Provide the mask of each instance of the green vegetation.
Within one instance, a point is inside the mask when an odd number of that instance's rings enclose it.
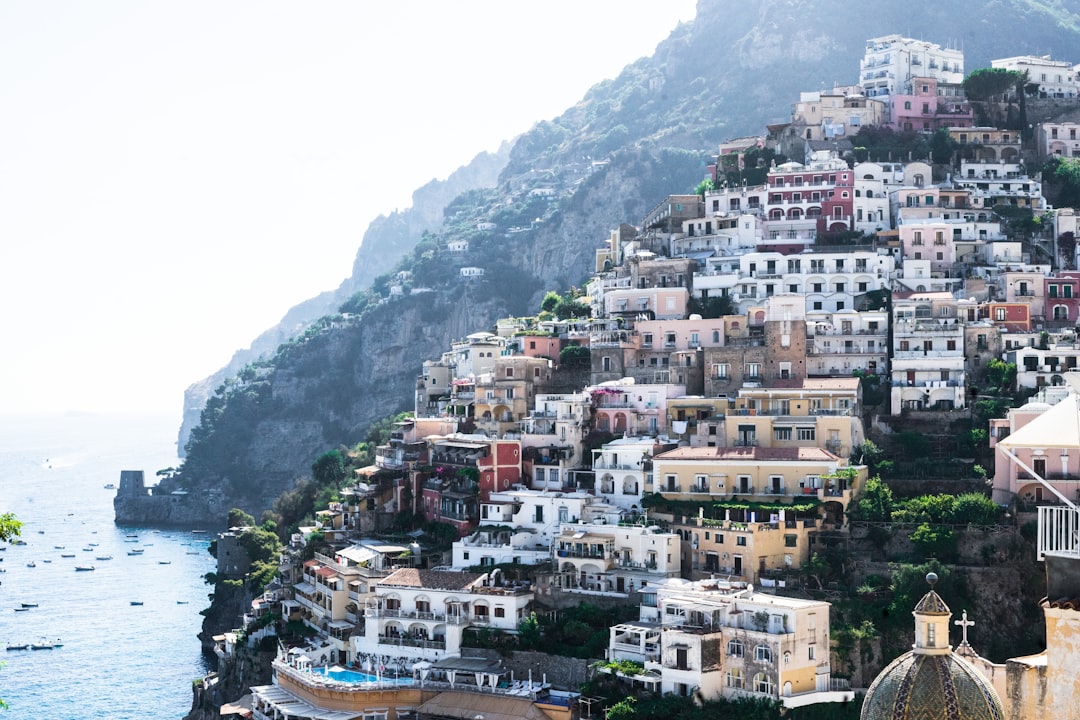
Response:
[[[1017,84],[1022,78],[1022,73],[1001,68],[980,68],[971,72],[963,81],[964,90],[968,99],[975,101],[985,101],[997,98],[1002,98],[1006,93],[1015,88]]]
[[[0,515],[0,541],[7,541],[15,537],[21,535],[22,524],[13,513],[4,513]]]

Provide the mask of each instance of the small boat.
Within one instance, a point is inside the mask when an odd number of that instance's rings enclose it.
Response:
[[[176,604],[180,605],[184,605],[188,604],[188,601],[177,600],[176,603]]]
[[[53,561],[50,559],[43,559],[43,562],[46,563],[50,563]]]
[[[138,536],[137,534],[133,533],[131,534],[126,534],[126,537],[131,538],[137,538]]]
[[[113,556],[109,555],[105,555],[107,556],[95,556],[95,559],[100,561],[104,561],[111,560]]]
[[[18,608],[14,608],[15,613],[16,612],[28,612],[30,608],[24,608],[20,607]]]
[[[155,544],[153,543],[144,543],[144,547],[151,547]]]
[[[135,606],[141,606],[144,604],[143,601],[130,601],[130,605]]]
[[[35,561],[31,561],[27,563],[26,566],[30,568],[34,568],[36,567],[36,563]]]
[[[5,647],[7,651],[18,651],[25,650],[29,649],[30,645],[28,644],[9,644]]]
[[[209,531],[202,529],[201,529],[190,530],[192,534],[205,534]]]
[[[161,565],[167,565],[171,564],[171,561],[167,560],[162,560],[157,562]]]
[[[104,489],[111,489],[109,490],[116,489],[116,488],[115,484],[111,483],[108,483],[104,485]]]
[[[39,529],[38,534],[45,534],[45,532],[44,530],[40,530]]]
[[[84,552],[93,552],[93,548],[91,547],[85,547],[81,549]]]
[[[100,544],[98,543],[88,543],[88,546],[91,547],[96,547]]]
[[[95,570],[95,566],[77,566],[76,565],[75,570],[80,572],[91,571]]]
[[[74,558],[76,554],[72,553],[62,553],[61,556],[63,558]]]
[[[197,551],[187,551],[186,554],[189,555],[200,555],[203,554]]]
[[[65,549],[65,546],[63,545],[56,545],[55,544],[54,549]]]
[[[30,647],[31,650],[47,650],[62,647],[58,639],[56,642],[45,640],[47,639],[43,638],[36,643],[32,643]]]
[[[20,546],[24,546],[27,544],[25,540],[20,539],[16,538],[16,539],[11,540],[11,544],[14,545]]]
[[[25,603],[21,603],[21,606],[25,608],[36,608],[40,605],[37,603],[27,603],[23,602]]]
[[[127,555],[132,556],[140,556],[142,555],[144,551],[142,550],[131,550],[127,552]]]
[[[138,542],[138,538],[128,538],[124,540],[124,542],[129,543],[134,543]]]

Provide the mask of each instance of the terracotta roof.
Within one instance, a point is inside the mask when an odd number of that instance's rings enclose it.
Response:
[[[789,448],[739,447],[730,448],[724,447],[681,447],[676,449],[656,455],[654,460],[698,460],[721,461],[808,461],[831,462],[841,458],[822,448],[809,447]]]
[[[321,564],[319,560],[312,559],[304,562],[304,568],[319,566]]]
[[[336,575],[336,571],[331,568],[327,567],[320,567],[316,570],[316,574],[323,577],[332,577]]]
[[[480,574],[462,572],[426,570],[411,568],[401,568],[379,582],[378,586],[389,586],[422,588],[448,590],[462,590],[480,578]]]

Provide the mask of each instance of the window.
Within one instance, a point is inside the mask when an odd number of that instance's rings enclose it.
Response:
[[[726,685],[730,688],[742,689],[744,686],[744,682],[741,669],[739,668],[730,668],[727,673],[726,678]]]
[[[747,546],[747,539],[745,535],[738,535],[736,544],[739,546]]]
[[[505,617],[505,609],[500,606],[495,608],[494,613],[494,617],[501,618]]]
[[[756,673],[754,680],[754,691],[760,693],[771,695],[774,695],[775,686],[771,678],[765,673]]]
[[[797,547],[797,535],[789,534],[784,535],[785,547]]]
[[[744,646],[741,640],[735,639],[728,642],[727,655],[735,657],[744,657]]]
[[[814,441],[816,438],[816,428],[812,427],[808,427],[804,428],[798,428],[798,440],[803,441]]]
[[[714,376],[719,379],[727,379],[729,370],[728,369],[729,367],[727,363],[719,363],[714,365]]]
[[[774,427],[774,440],[781,441],[792,440],[792,428],[788,427]]]
[[[813,662],[816,658],[816,648],[813,644],[808,647],[808,659]]]
[[[1006,321],[1006,308],[1002,307],[997,307],[999,308],[995,308],[995,321]]]
[[[755,648],[755,661],[760,662],[771,663],[773,658],[772,649],[766,645],[757,645]]]
[[[760,377],[760,363],[747,363],[745,374],[748,380],[755,381]]]
[[[653,343],[653,337],[652,333],[642,333],[642,344],[647,347],[651,347]]]

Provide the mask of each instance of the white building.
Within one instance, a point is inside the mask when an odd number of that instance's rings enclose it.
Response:
[[[993,68],[999,68],[1028,74],[1029,84],[1038,85],[1038,96],[1045,98],[1076,98],[1080,92],[1080,77],[1070,62],[1052,60],[1049,55],[1041,56],[1032,56],[1028,55],[992,60],[991,64]]]
[[[397,571],[376,584],[374,598],[368,600],[364,608],[364,634],[351,637],[355,660],[360,662],[405,667],[418,660],[436,661],[443,658],[460,656],[462,635],[469,626],[488,627],[514,633],[533,598],[532,589],[505,584],[497,570],[483,574],[405,568]]]
[[[966,394],[965,389],[964,328],[958,317],[958,303],[949,292],[929,293],[893,294],[893,353],[891,371],[891,412],[898,415],[904,409],[916,410],[935,409],[953,410],[965,407]]]
[[[875,375],[887,372],[889,355],[888,334],[888,314],[885,309],[859,312],[851,310],[829,312],[810,312],[806,313],[807,343],[806,373],[810,376],[850,376],[856,370]]]
[[[491,493],[487,501],[480,503],[480,518],[478,526],[474,533],[453,543],[453,568],[460,569],[481,565],[509,563],[534,564],[548,560],[553,539],[558,535],[563,524],[579,522],[597,517],[609,518],[617,524],[621,511],[586,492],[548,492],[520,488],[508,491]]]
[[[681,544],[679,535],[672,532],[663,532],[657,527],[644,525],[642,521],[635,524],[583,522],[562,525],[552,545],[551,555],[556,569],[554,584],[565,592],[589,595],[624,595],[653,585],[666,579],[679,576],[681,565]]]
[[[651,458],[656,448],[656,438],[646,436],[620,438],[605,444],[599,449],[593,451],[592,467],[595,475],[594,492],[606,502],[628,511],[639,511],[642,507],[642,498],[645,491],[645,461]]]
[[[710,580],[696,582],[674,579],[648,587],[643,596],[639,622],[618,624],[610,629],[608,658],[644,662],[643,674],[634,678],[668,694],[688,696],[698,693],[706,700],[744,697],[780,700],[788,708],[823,702],[847,702],[855,697],[844,681],[832,681],[829,663],[829,603],[755,593],[751,585]]]
[[[904,92],[914,77],[935,78],[942,85],[960,86],[964,78],[964,59],[962,50],[943,48],[937,44],[893,34],[867,40],[864,57],[860,62],[860,84],[866,97],[882,97]]]

